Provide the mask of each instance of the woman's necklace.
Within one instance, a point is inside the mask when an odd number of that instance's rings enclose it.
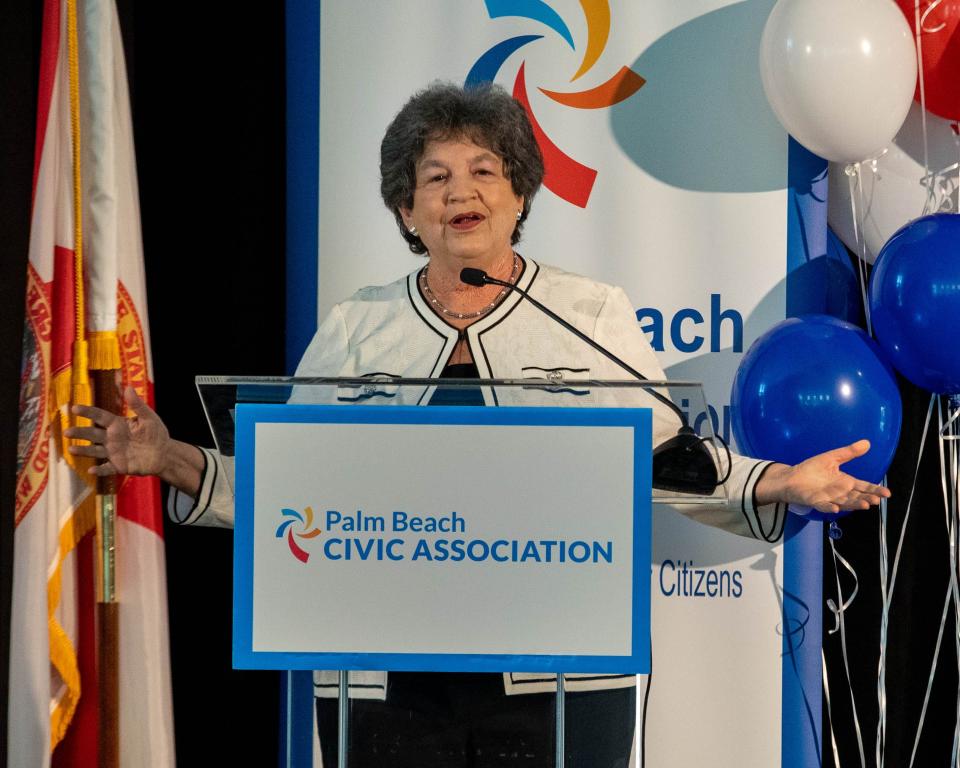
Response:
[[[459,319],[474,319],[484,316],[495,308],[511,290],[509,287],[504,287],[490,303],[478,310],[466,313],[453,311],[443,305],[429,287],[427,279],[429,265],[425,265],[419,276],[419,284],[424,296],[435,310],[448,317]],[[508,282],[514,283],[519,275],[521,266],[520,258],[514,252],[512,271]]]

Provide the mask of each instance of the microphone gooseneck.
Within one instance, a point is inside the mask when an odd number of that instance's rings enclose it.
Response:
[[[616,364],[636,379],[646,381],[650,380],[613,353],[595,341],[564,319],[535,299],[526,291],[511,283],[491,277],[483,270],[475,268],[463,268],[460,273],[461,281],[472,286],[479,287],[490,284],[508,288],[518,293],[538,309]],[[653,390],[648,390],[649,394],[660,401],[674,412],[680,419],[684,429],[688,429],[692,433],[687,420],[687,415],[668,398]]]
[[[667,397],[651,389],[648,393],[666,406],[679,417],[682,425],[677,435],[654,448],[653,455],[653,486],[659,489],[687,493],[707,494],[713,492],[718,485],[728,479],[718,480],[715,463],[700,438],[689,425],[687,415]],[[477,287],[490,284],[505,287],[516,292],[542,312],[638,380],[648,381],[648,378],[531,296],[528,292],[509,282],[490,277],[484,270],[469,267],[461,269],[460,278],[463,283]]]

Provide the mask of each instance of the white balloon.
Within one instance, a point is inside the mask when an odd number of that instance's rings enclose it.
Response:
[[[916,54],[912,32],[900,10],[892,0],[779,0],[772,10],[764,29],[760,50],[760,71],[766,96],[779,121],[804,147],[829,160],[847,163],[865,160],[883,149],[898,132],[912,101],[917,75]]]
[[[883,246],[896,231],[914,219],[940,209],[957,211],[957,171],[953,170],[942,178],[933,201],[928,201],[928,192],[922,181],[925,174],[923,159],[923,113],[919,105],[914,102],[899,133],[875,164],[865,164],[861,167],[862,189],[862,233],[868,262],[873,263]],[[829,173],[828,221],[831,227],[849,249],[860,254],[855,234],[850,182],[843,163],[831,163]],[[929,167],[933,174],[957,163],[960,158],[960,142],[949,121],[926,113]],[[861,205],[858,194],[856,204]]]

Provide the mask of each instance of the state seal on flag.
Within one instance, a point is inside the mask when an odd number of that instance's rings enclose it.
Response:
[[[132,386],[144,402],[150,402],[149,383],[147,365],[147,350],[143,326],[132,297],[122,282],[118,281],[117,296],[118,305],[117,318],[117,335],[119,346],[121,364],[122,382],[124,386]]]
[[[32,265],[28,266],[26,301],[19,406],[20,415],[17,454],[17,475],[15,509],[15,525],[27,514],[41,494],[47,482],[49,458],[48,421],[49,362],[52,327],[51,318],[50,286],[44,283]]]

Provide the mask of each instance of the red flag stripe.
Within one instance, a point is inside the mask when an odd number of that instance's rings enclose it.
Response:
[[[56,73],[60,39],[60,0],[45,0],[43,13],[41,53],[39,75],[37,128],[35,150],[32,202],[35,196],[39,169],[51,104]]]

